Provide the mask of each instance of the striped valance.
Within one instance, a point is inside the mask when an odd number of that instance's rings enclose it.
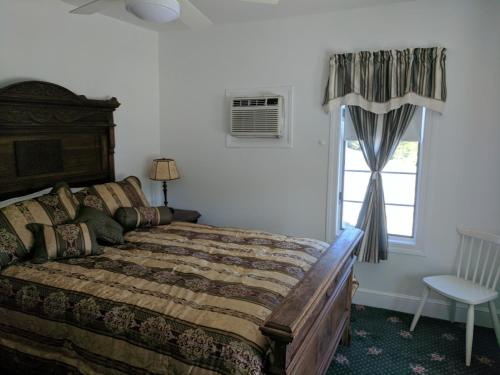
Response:
[[[325,109],[329,111],[341,105],[355,105],[374,113],[383,114],[400,107],[405,104],[412,104],[426,107],[437,112],[442,112],[446,96],[446,48],[416,48],[401,50],[388,50],[372,52],[366,51],[355,53],[335,54],[330,61],[330,75],[324,103]]]

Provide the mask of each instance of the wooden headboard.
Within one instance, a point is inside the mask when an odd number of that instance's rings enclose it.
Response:
[[[113,112],[120,105],[116,98],[105,100],[90,100],[56,84],[38,81],[23,81],[0,89],[0,200],[31,193],[52,186],[59,181],[65,181],[74,187],[106,182],[114,181],[114,129]]]

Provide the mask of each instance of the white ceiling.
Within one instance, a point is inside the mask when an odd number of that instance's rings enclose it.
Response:
[[[215,24],[239,23],[270,19],[293,17],[302,15],[317,14],[355,8],[376,6],[386,4],[413,1],[416,0],[280,0],[280,3],[276,5],[269,5],[247,2],[236,0],[189,0]],[[100,13],[101,14],[146,28],[158,31],[179,30],[188,28],[179,20],[166,24],[160,25],[148,23],[138,19],[125,11],[124,4],[126,0],[111,0],[108,8]],[[89,2],[91,0],[61,0],[76,7]],[[71,15],[74,17],[90,17],[99,15]]]

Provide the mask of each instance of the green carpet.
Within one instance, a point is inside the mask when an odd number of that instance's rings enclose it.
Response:
[[[465,365],[465,325],[461,323],[452,324],[446,321],[423,317],[419,321],[414,332],[409,333],[409,327],[413,316],[388,310],[372,308],[358,305],[354,305],[352,311],[352,333],[353,339],[350,347],[339,347],[327,373],[329,375],[344,375],[348,374],[361,375],[400,375],[411,374],[446,375],[479,374],[484,375],[500,375],[500,349],[497,345],[493,329],[489,329],[476,326],[474,332],[474,339],[471,365],[468,369]]]

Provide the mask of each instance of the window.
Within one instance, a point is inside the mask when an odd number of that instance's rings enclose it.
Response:
[[[425,116],[425,108],[418,108],[413,119],[394,154],[383,170],[382,177],[386,207],[387,226],[390,238],[414,239],[416,230],[416,219],[419,180],[421,161],[421,156]],[[341,115],[342,136],[341,175],[341,186],[339,198],[339,215],[342,229],[348,225],[355,226],[358,218],[371,173],[365,161],[350,118],[348,109],[342,106]]]

